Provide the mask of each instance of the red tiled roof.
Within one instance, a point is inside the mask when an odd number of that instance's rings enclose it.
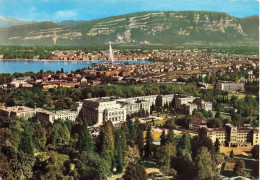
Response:
[[[259,128],[249,127],[239,127],[236,129],[241,130],[259,130]]]
[[[226,131],[226,130],[225,126],[224,128],[212,128],[213,131]]]
[[[192,119],[194,120],[190,121],[190,124],[207,124],[204,120],[200,119]]]

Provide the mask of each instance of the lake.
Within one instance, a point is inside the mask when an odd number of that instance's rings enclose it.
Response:
[[[109,61],[25,61],[19,60],[15,61],[7,60],[2,60],[4,61],[0,61],[0,73],[13,73],[18,72],[22,73],[30,71],[37,73],[38,72],[42,69],[43,71],[47,71],[49,70],[54,71],[61,70],[61,68],[63,68],[65,73],[66,72],[70,72],[79,69],[81,69],[89,67],[96,63],[97,64],[101,64]],[[145,63],[152,63],[149,61],[117,61],[114,63],[122,63],[126,64],[126,63],[130,64]]]

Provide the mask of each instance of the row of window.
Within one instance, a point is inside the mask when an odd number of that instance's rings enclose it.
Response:
[[[113,112],[111,113],[110,111],[109,116],[113,115],[117,115],[120,114],[118,115],[123,114],[125,113],[122,111],[118,111],[120,112]]]

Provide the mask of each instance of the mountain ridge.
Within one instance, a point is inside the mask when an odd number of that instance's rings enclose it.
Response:
[[[224,12],[200,11],[144,11],[146,12],[131,13],[123,15],[109,17],[87,21],[67,21],[58,23],[47,21],[36,23],[29,25],[15,26],[5,29],[0,29],[0,44],[17,45],[54,45],[53,37],[56,38],[57,45],[64,45],[68,44],[73,46],[102,45],[106,44],[110,41],[115,44],[130,45],[153,45],[157,44],[168,45],[175,45],[177,44],[186,45],[249,45],[258,46],[258,33],[259,27],[258,16],[251,16],[243,18],[236,18]]]

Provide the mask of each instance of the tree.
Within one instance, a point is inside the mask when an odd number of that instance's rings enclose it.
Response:
[[[55,123],[54,121],[53,129],[51,137],[51,141],[55,146],[56,144],[57,143],[64,143],[69,141],[70,137],[70,133],[66,126],[61,122],[60,121],[56,121]]]
[[[93,139],[92,138],[90,134],[88,129],[88,125],[86,121],[83,121],[83,124],[79,133],[77,145],[77,149],[80,151],[84,151],[93,150],[95,148]]]
[[[127,163],[131,163],[135,164],[138,159],[140,159],[140,153],[137,146],[135,144],[132,148],[132,146],[128,146],[128,150],[126,154],[127,154],[126,163],[127,165]]]
[[[195,136],[193,137],[191,142],[192,148],[192,159],[195,161],[196,158],[200,152],[200,151],[202,147],[206,147],[209,152],[210,152],[212,160],[213,160],[214,163],[215,159],[215,149],[211,139],[209,137],[205,136],[205,134],[201,133],[204,131],[199,131],[199,136]]]
[[[46,145],[45,147],[47,140],[45,127],[44,129],[41,125],[42,124],[38,124],[34,126],[33,135],[33,139],[34,147],[40,150],[41,151],[42,151],[46,149]]]
[[[135,144],[136,144],[139,150],[141,158],[143,156],[144,144],[144,137],[143,133],[144,135],[143,131],[144,132],[142,128],[140,126],[137,132],[137,135],[135,140]]]
[[[255,164],[254,167],[253,171],[253,175],[258,178],[259,178],[259,161],[257,161],[253,164]]]
[[[150,109],[150,114],[151,116],[154,110],[155,112],[155,108],[153,103]]]
[[[213,114],[211,110],[208,111],[209,117],[210,118],[214,117],[213,116]]]
[[[111,169],[105,160],[98,155],[98,154],[91,151],[85,152],[87,151],[83,151],[75,157],[72,161],[68,163],[66,171],[68,174],[69,175],[73,177],[72,179],[98,179],[107,179],[111,174]],[[73,170],[69,167],[71,167],[71,165],[75,165],[75,169]]]
[[[201,119],[203,115],[201,114],[203,113],[199,112],[196,111],[193,116],[194,116]]]
[[[13,174],[12,170],[8,162],[8,159],[2,154],[0,154],[0,168],[1,166],[0,173],[0,177],[4,179],[11,180],[15,180],[12,174]]]
[[[185,133],[181,136],[181,137],[178,144],[178,150],[183,150],[189,153],[191,153],[191,136],[189,134]]]
[[[192,160],[191,154],[185,150],[180,150],[178,147],[178,153],[177,158],[174,158],[174,160],[172,164],[173,168],[177,170],[178,174],[180,177],[180,179],[194,179],[196,176],[195,170],[194,169],[195,167]]]
[[[114,167],[116,167],[117,171],[117,173],[122,173],[123,171],[123,156],[122,147],[122,143],[120,135],[119,130],[116,130],[115,134],[114,153]]]
[[[173,118],[168,119],[165,123],[165,127],[171,129],[175,128],[176,127],[175,122]]]
[[[166,137],[167,141],[166,139],[166,143],[173,143],[175,146],[176,143],[174,135],[174,133],[173,129],[169,129],[169,130]]]
[[[196,158],[197,176],[197,177],[199,180],[208,179],[213,179],[214,175],[213,160],[212,162],[211,155],[207,149],[208,148],[202,147],[200,152]]]
[[[63,179],[65,178],[63,172],[64,171],[65,171],[64,163],[69,159],[69,156],[64,154],[60,154],[54,151],[48,151],[50,152],[39,154],[41,155],[36,156],[36,161],[34,167],[33,166],[34,171],[34,175],[33,179]]]
[[[32,136],[31,132],[27,126],[22,133],[21,136],[20,142],[18,146],[18,150],[21,152],[25,153],[31,156],[32,158],[34,155],[34,150],[32,140]]]
[[[160,137],[160,145],[163,146],[166,144],[167,140],[165,132],[164,128]]]
[[[220,112],[218,110],[215,115],[215,118],[220,119],[221,117]]]
[[[1,144],[0,142],[0,147],[1,147],[8,142],[13,146],[16,148],[18,147],[19,141],[20,140],[19,137],[18,133],[15,131],[10,130],[15,128],[0,128],[0,134],[1,134],[0,138],[1,136],[0,140]],[[3,124],[3,121],[2,122]]]
[[[217,138],[214,144],[216,154],[217,153],[219,153],[220,149],[220,142],[218,138]]]
[[[15,156],[15,157],[9,160],[9,163],[12,169],[13,175],[14,178],[17,179],[23,178],[26,179],[34,179],[32,178],[33,174],[33,168],[35,159],[29,155],[25,153],[20,153],[18,152]],[[2,167],[1,168],[2,170]]]
[[[233,125],[236,126],[240,127],[243,123],[243,120],[241,115],[237,113],[235,114],[234,114],[231,116],[232,122]]]
[[[134,140],[136,135],[136,129],[131,119],[129,117],[126,122],[127,124],[128,131],[128,135],[127,140]]]
[[[125,121],[121,126],[120,129],[121,139],[122,147],[123,159],[124,164],[126,164],[127,158],[127,150],[126,137],[127,129]]]
[[[137,131],[138,129],[140,124],[141,124],[139,119],[137,117],[134,122],[134,126]]]
[[[208,120],[207,124],[208,126],[208,127],[212,128],[216,128],[224,126],[223,125],[223,123],[221,119],[211,118],[213,119]]]
[[[102,158],[104,158],[109,166],[110,167],[112,168],[112,161],[114,153],[114,139],[113,135],[112,126],[113,126],[111,121],[105,121],[102,127],[100,134],[100,154]]]
[[[216,155],[215,165],[216,163],[216,169],[218,172],[219,174],[222,166],[222,165],[225,161],[225,156],[219,153]]]
[[[150,127],[149,125],[148,130],[146,134],[145,142],[144,151],[145,157],[151,157],[153,148],[153,139],[151,131],[151,125]]]
[[[238,175],[243,176],[245,175],[245,164],[243,160],[240,160],[236,162],[235,166],[233,171]]]
[[[134,164],[130,163],[127,167],[124,175],[123,176],[124,179],[127,180],[146,180],[147,178],[146,172],[144,168],[136,164]]]
[[[156,152],[156,156],[159,163],[170,168],[170,163],[172,159],[176,157],[176,153],[177,154],[175,145],[174,145],[171,143],[167,143],[166,145],[162,146],[159,147]]]
[[[252,149],[251,151],[252,155],[253,158],[257,160],[259,159],[259,145],[255,145]]]
[[[234,153],[232,149],[229,156],[231,156],[229,157],[233,159],[234,157]]]

